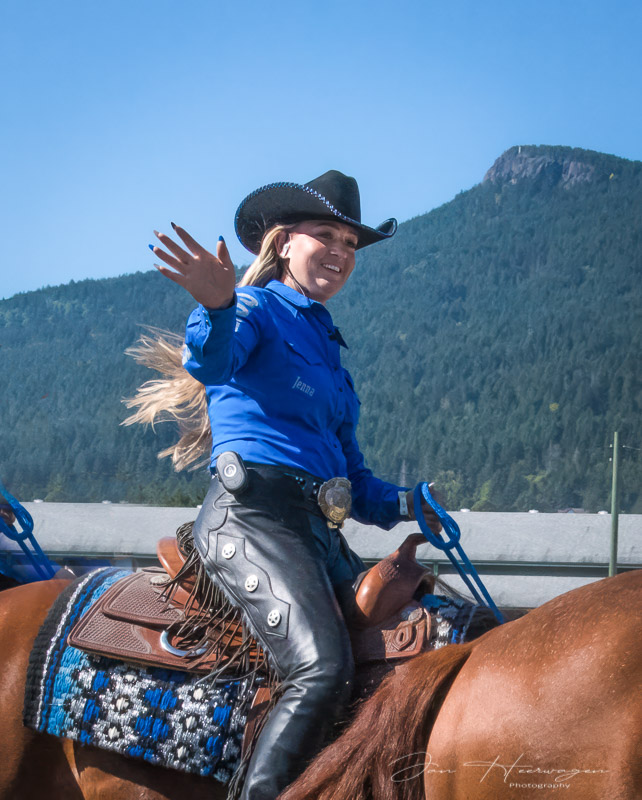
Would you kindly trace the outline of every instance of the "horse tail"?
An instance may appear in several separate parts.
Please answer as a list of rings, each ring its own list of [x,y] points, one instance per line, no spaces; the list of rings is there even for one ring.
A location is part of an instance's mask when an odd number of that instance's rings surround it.
[[[363,703],[354,721],[340,738],[324,750],[303,775],[280,796],[278,800],[333,800],[347,798],[351,800],[424,800],[422,777],[429,735],[444,697],[469,656],[474,643],[449,646],[413,659],[388,676],[374,695]]]

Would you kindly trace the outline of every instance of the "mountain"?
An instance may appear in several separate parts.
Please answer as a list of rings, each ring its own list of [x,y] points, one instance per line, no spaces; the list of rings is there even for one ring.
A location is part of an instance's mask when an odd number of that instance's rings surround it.
[[[433,211],[403,223],[393,239],[360,252],[354,276],[329,308],[349,345],[344,361],[354,376],[363,406],[358,438],[370,466],[379,476],[409,485],[429,477],[448,491],[450,507],[508,510],[552,510],[565,507],[605,508],[610,494],[610,443],[615,429],[626,446],[621,463],[623,509],[642,512],[639,417],[642,405],[641,353],[642,164],[591,151],[555,146],[518,146],[502,154],[479,184]],[[22,498],[198,503],[207,483],[207,473],[176,474],[154,454],[172,439],[171,426],[159,426],[157,433],[118,426],[127,413],[119,401],[150,375],[122,354],[145,324],[181,331],[193,302],[183,291],[153,272],[99,281],[89,280],[15,296],[0,302],[0,355],[5,382],[0,476]]]

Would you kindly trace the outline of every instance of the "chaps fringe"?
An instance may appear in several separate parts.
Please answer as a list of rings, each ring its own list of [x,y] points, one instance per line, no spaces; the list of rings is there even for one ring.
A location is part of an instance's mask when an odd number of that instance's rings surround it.
[[[203,678],[203,682],[223,682],[250,678],[252,687],[255,680],[271,691],[270,700],[260,721],[256,725],[251,739],[245,748],[245,753],[228,787],[227,800],[237,800],[241,793],[244,779],[255,745],[264,725],[282,693],[282,686],[268,653],[260,645],[240,610],[232,604],[221,587],[214,583],[208,574],[193,541],[192,531],[194,522],[188,522],[181,526],[176,533],[178,547],[186,560],[176,576],[165,585],[163,595],[169,600],[184,580],[193,580],[193,587],[186,603],[184,616],[172,624],[168,630],[182,648],[197,651],[202,644],[221,645],[220,655],[221,665]],[[239,632],[241,641],[232,648],[229,643]]]

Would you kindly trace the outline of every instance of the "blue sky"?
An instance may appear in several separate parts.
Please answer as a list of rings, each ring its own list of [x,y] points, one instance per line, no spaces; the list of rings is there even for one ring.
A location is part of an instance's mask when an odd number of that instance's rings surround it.
[[[497,156],[514,144],[565,144],[642,160],[641,46],[642,2],[571,0],[441,0],[274,2],[131,0],[2,0],[0,7],[0,69],[3,99],[0,107],[1,197],[4,237],[0,297],[88,277],[105,277],[152,268],[152,228],[168,231],[173,219],[211,248],[222,233],[238,265],[250,260],[233,235],[233,214],[240,200],[255,187],[277,180],[306,181],[333,167],[355,176],[361,186],[363,221],[373,225],[392,215],[401,221],[432,209],[480,181]]]

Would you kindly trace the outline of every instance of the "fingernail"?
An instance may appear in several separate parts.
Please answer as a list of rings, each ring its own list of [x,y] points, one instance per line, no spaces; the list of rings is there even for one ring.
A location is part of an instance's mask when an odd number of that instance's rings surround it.
[[[156,236],[160,236],[161,235],[158,230],[153,230],[153,232]]]
[[[153,253],[154,249],[155,245],[151,244],[148,245],[148,246]]]
[[[176,230],[177,227],[175,223],[173,222],[171,222],[171,225],[174,230]]]
[[[218,241],[224,242],[224,238],[223,236],[219,236]]]

